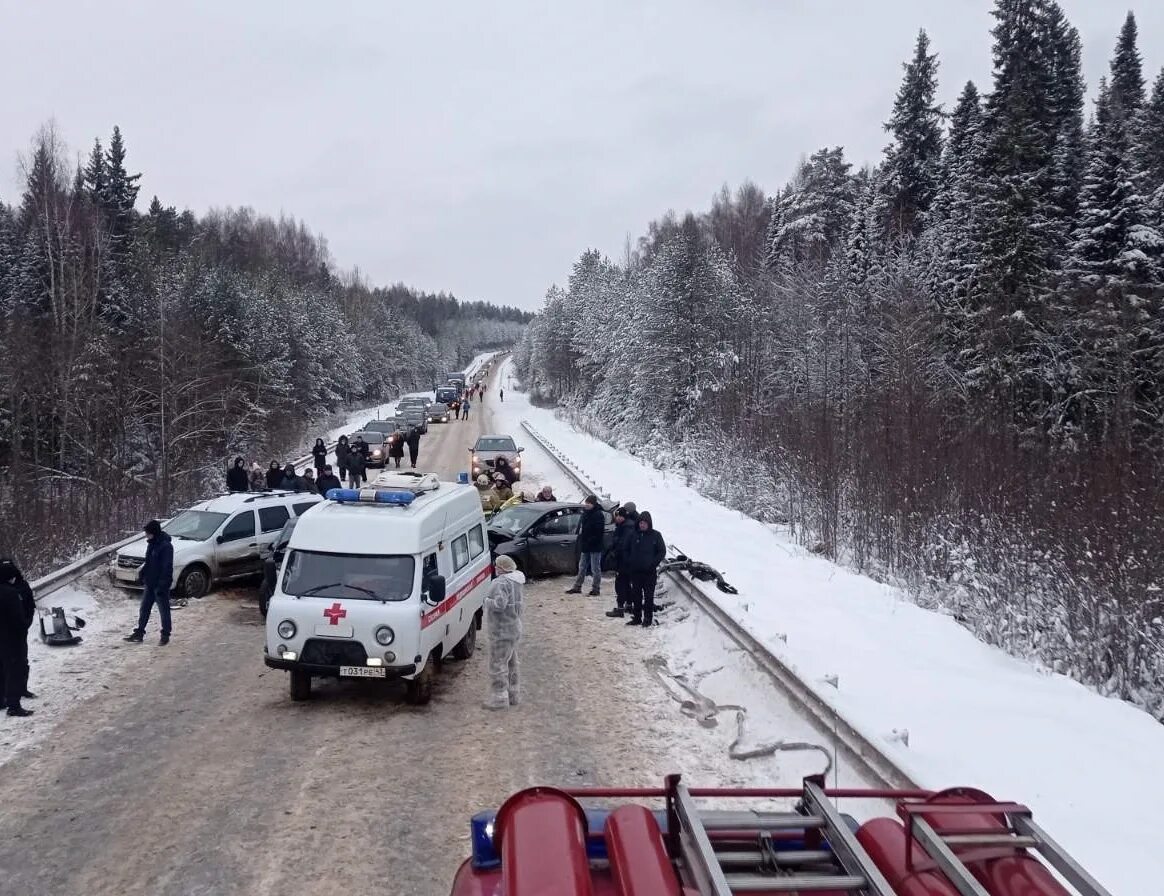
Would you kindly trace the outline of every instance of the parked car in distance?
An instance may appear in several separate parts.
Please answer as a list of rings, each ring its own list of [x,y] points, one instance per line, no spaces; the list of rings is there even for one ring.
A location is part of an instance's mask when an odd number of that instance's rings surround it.
[[[448,423],[450,418],[450,411],[447,404],[435,402],[428,405],[426,409],[427,423]]]
[[[488,535],[493,558],[504,555],[512,557],[520,570],[528,576],[574,575],[578,568],[577,532],[584,507],[580,504],[565,502],[537,502],[520,504],[498,512],[488,522]],[[616,505],[604,501],[603,511],[605,520],[604,553],[612,546],[615,528],[613,513]],[[604,556],[603,569],[612,569],[612,559]]]
[[[426,434],[428,430],[428,417],[426,408],[410,406],[402,409],[399,413],[399,417],[406,423],[405,434],[410,429],[415,428],[419,429],[422,434]]]
[[[517,446],[515,441],[511,436],[501,435],[484,435],[479,437],[474,445],[470,448],[472,479],[481,474],[492,475],[498,459],[504,457],[512,471],[515,480],[521,477],[521,460],[520,456],[524,449]]]

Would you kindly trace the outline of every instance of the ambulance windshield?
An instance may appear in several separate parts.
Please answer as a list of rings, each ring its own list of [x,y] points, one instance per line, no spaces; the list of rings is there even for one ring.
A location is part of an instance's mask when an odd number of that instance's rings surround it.
[[[281,588],[286,595],[357,600],[406,601],[413,592],[415,560],[410,556],[357,555],[324,553],[297,550],[290,552]]]

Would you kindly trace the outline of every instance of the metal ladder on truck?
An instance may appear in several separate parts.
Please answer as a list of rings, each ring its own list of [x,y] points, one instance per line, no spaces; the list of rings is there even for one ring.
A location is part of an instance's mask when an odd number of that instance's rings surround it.
[[[919,842],[930,860],[949,880],[962,896],[991,896],[972,874],[964,862],[1014,854],[1015,850],[1025,849],[1034,851],[1082,896],[1112,896],[1085,869],[1035,822],[1029,807],[1014,803],[900,803],[898,809],[911,836],[906,838],[907,864],[912,866],[913,841]],[[1003,815],[1007,823],[996,830],[952,831],[938,832],[927,818],[939,815],[952,818],[969,814]],[[964,850],[960,857],[953,848]]]
[[[864,896],[897,896],[893,889],[824,792],[823,777],[806,779],[799,812],[714,811],[700,814],[686,785],[675,781],[668,798],[669,832],[677,839],[674,854],[680,856],[701,896],[728,896],[740,892],[809,892],[826,890]],[[758,847],[745,851],[716,849],[708,832],[758,830]],[[780,849],[770,835],[777,831],[804,832],[804,849]],[[742,866],[750,871],[732,871]]]

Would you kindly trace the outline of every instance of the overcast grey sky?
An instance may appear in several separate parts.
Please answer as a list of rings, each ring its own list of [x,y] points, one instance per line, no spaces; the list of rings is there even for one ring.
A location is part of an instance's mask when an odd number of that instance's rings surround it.
[[[402,281],[420,288],[535,309],[551,282],[563,282],[576,256],[590,245],[617,256],[625,239],[670,207],[704,209],[720,185],[752,178],[770,193],[788,178],[801,155],[822,145],[843,144],[854,163],[874,162],[886,141],[882,128],[919,27],[926,27],[941,58],[941,94],[948,107],[968,77],[989,90],[991,0],[521,0],[333,0],[310,2],[286,0],[102,0],[0,0],[0,80],[5,86],[0,115],[0,196],[11,202],[18,193],[16,157],[42,122],[54,117],[60,133],[79,154],[120,124],[133,168],[143,172],[140,208],[156,193],[164,202],[202,212],[211,206],[249,205],[263,213],[291,213],[325,235],[339,267],[359,267],[375,284]],[[1083,36],[1089,89],[1103,73],[1127,6],[1103,0],[1060,0]],[[1149,83],[1164,62],[1164,3],[1135,1]]]

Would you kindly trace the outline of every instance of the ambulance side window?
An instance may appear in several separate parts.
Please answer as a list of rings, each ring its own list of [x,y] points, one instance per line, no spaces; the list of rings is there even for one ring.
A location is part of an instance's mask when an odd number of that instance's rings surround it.
[[[481,526],[477,526],[468,531],[468,539],[471,557],[475,559],[484,551],[484,538]]]
[[[454,571],[459,571],[465,567],[469,561],[469,551],[467,543],[467,537],[463,535],[454,539],[452,543],[452,548]]]

